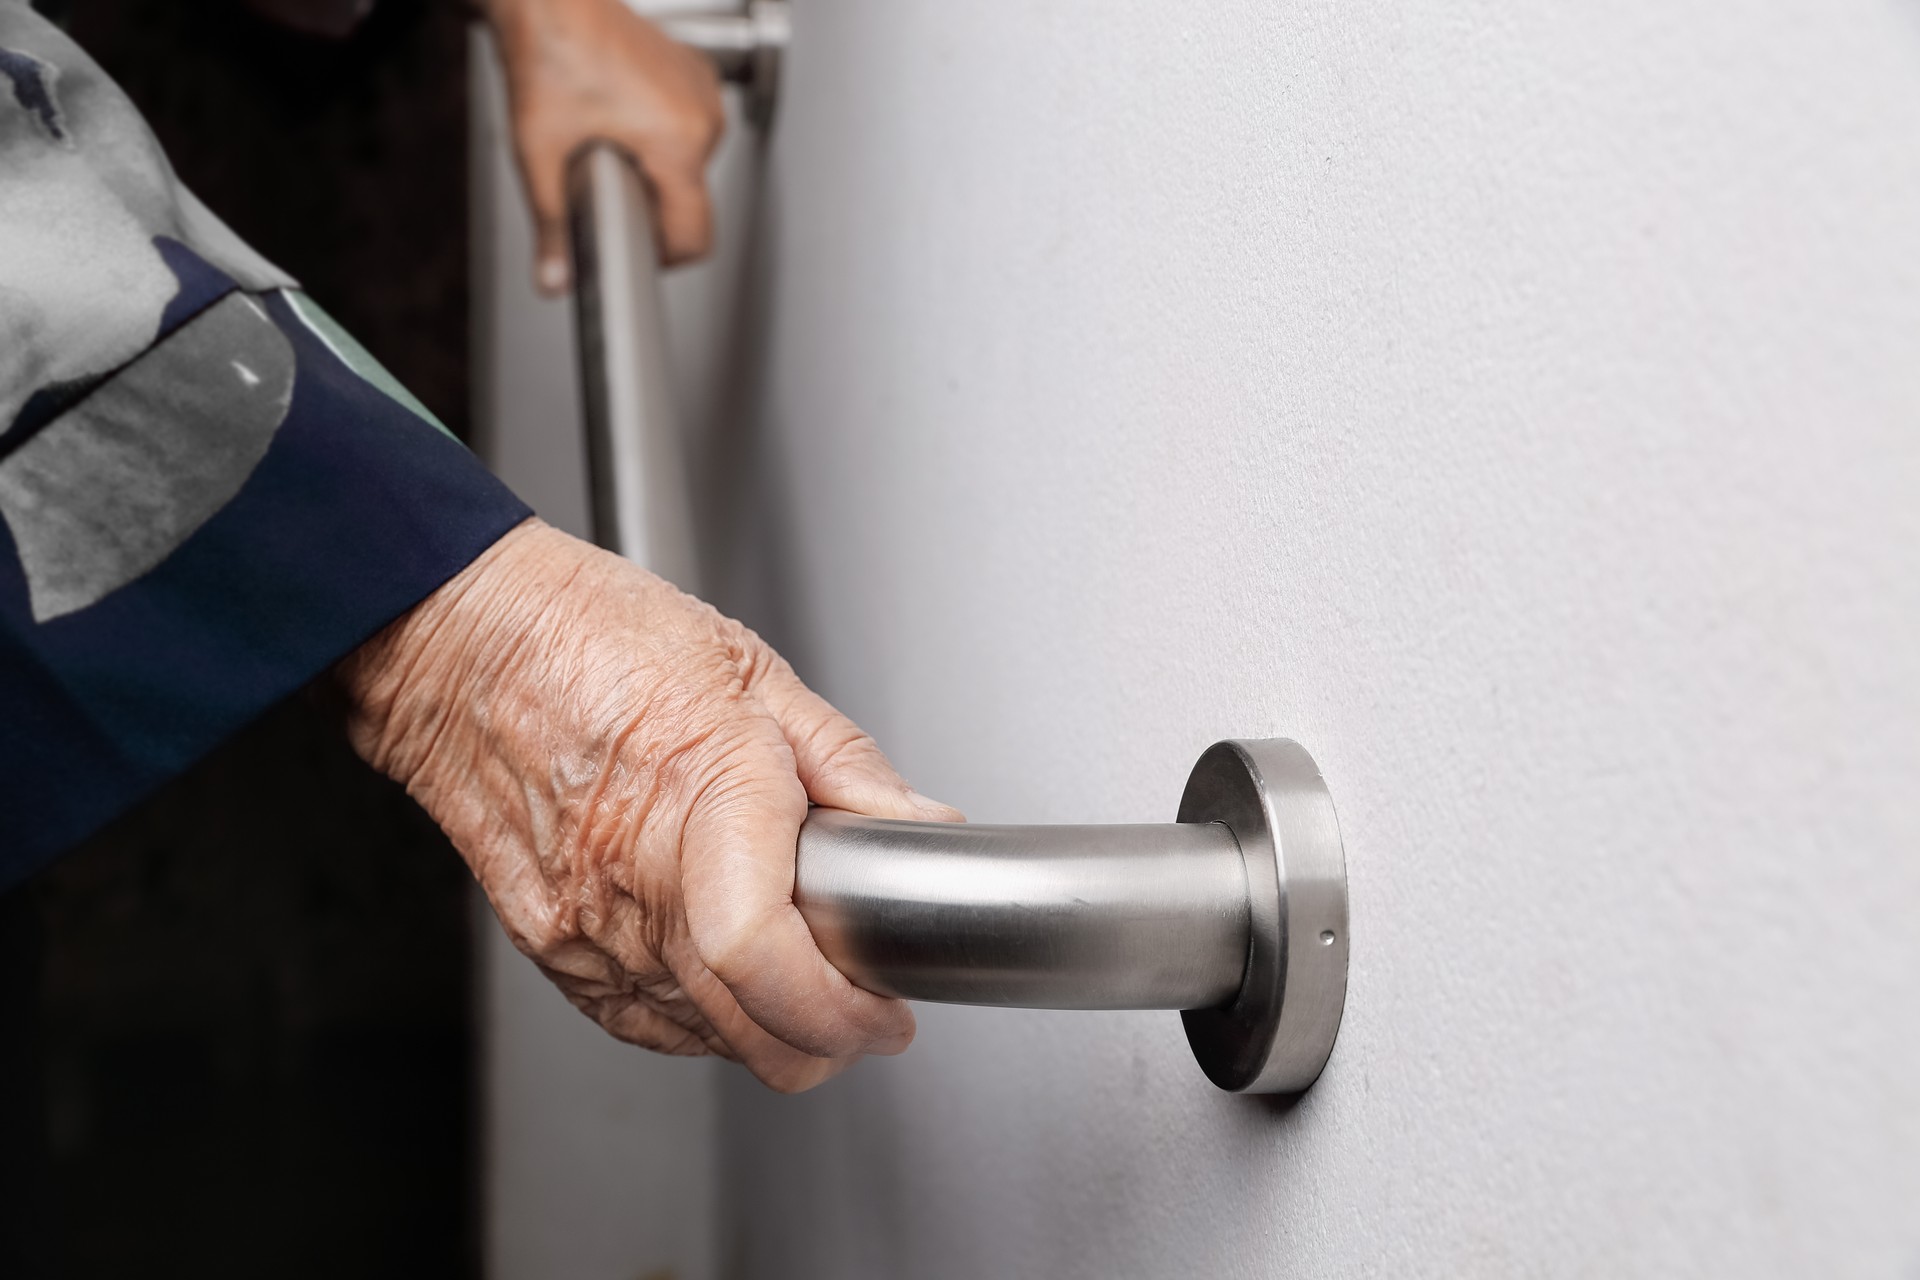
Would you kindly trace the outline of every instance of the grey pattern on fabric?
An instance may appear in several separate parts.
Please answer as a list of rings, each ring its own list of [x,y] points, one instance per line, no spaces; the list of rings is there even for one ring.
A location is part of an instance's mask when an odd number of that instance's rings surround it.
[[[0,511],[14,538],[27,577],[34,620],[41,623],[85,608],[155,567],[236,494],[266,453],[289,407],[295,375],[295,357],[287,338],[252,297],[232,293],[179,329],[0,462]]]
[[[178,183],[144,121],[94,62],[22,0],[0,0],[0,709],[0,888],[24,878],[322,672],[456,574],[531,513],[282,273],[245,246]]]
[[[53,139],[64,142],[68,140],[58,103],[53,87],[58,77],[58,68],[26,54],[0,48],[0,73],[10,81],[14,98],[19,105],[37,118]]]
[[[153,242],[156,236],[175,238],[250,291],[294,287],[295,282],[253,251],[178,182],[156,139],[129,102],[76,46],[20,0],[0,0],[0,67],[10,92],[0,92],[0,432],[5,430],[36,390],[87,381],[125,365],[153,342],[176,283]]]

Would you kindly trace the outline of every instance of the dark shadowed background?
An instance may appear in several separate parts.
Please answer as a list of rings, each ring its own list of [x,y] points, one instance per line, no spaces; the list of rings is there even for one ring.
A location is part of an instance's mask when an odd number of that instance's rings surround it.
[[[271,713],[183,779],[0,905],[0,1167],[0,1274],[77,1276],[428,1276],[477,1274],[467,872],[402,792],[366,770],[343,742],[338,704],[316,689]],[[71,0],[58,8],[75,36],[143,109],[184,180],[244,237],[291,273],[457,432],[466,422],[465,10],[453,0],[384,0],[352,38],[336,43],[288,33],[227,0]]]

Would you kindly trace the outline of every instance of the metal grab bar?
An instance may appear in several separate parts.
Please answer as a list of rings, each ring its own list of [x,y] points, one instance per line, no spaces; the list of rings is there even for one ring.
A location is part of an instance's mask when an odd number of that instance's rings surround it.
[[[636,161],[617,146],[604,141],[588,145],[572,158],[568,173],[569,226],[589,480],[589,518],[595,541],[667,578],[689,592],[698,592],[695,544],[667,344],[655,231],[647,185]],[[790,24],[787,0],[751,0],[740,14],[686,13],[656,19],[672,37],[707,54],[723,78],[746,86],[752,121],[763,128],[769,123]]]
[[[1342,843],[1330,798],[1310,754],[1289,739],[1221,742],[1204,753],[1190,777],[1175,823],[1162,826],[987,826],[891,821],[816,809],[801,828],[794,900],[827,959],[865,989],[909,999],[1042,1008],[1179,1008],[1198,1064],[1215,1084],[1230,1091],[1289,1093],[1306,1089],[1319,1076],[1333,1048],[1344,1005],[1348,959],[1347,891]]]
[[[825,955],[862,985],[883,994],[948,1003],[1067,1009],[1178,1009],[1214,1007],[1234,998],[1242,983],[1249,942],[1248,888],[1239,845],[1228,828],[1215,824],[1104,826],[1000,826],[889,821],[822,809],[810,815],[801,836],[795,899]]]
[[[1231,1091],[1295,1093],[1314,1083],[1331,1053],[1344,1006],[1348,956],[1346,871],[1337,821],[1318,768],[1298,743],[1277,739],[1218,743],[1203,755],[1190,776],[1175,824],[1120,826],[1003,826],[898,822],[815,809],[799,832],[794,899],[824,955],[854,982],[875,992],[917,1000],[1040,1008],[1180,1009],[1190,1045],[1209,1080]],[[674,405],[649,200],[638,166],[618,148],[602,143],[583,149],[569,171],[569,200],[595,540],[694,591],[694,543]],[[745,14],[688,20],[678,33],[713,55],[722,70],[751,76],[764,122],[785,31],[785,4],[758,0]]]
[[[595,541],[691,591],[697,591],[692,523],[666,341],[666,323],[659,286],[660,272],[647,190],[635,160],[613,144],[600,141],[575,154],[569,168],[569,210],[592,531]]]

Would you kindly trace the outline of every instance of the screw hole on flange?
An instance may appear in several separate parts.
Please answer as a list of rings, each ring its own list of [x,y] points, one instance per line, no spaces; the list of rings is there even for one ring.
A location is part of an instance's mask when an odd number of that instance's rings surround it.
[[[1336,938],[1335,932],[1331,930],[1325,930],[1320,935],[1320,941],[1323,946],[1330,946],[1335,942]]]

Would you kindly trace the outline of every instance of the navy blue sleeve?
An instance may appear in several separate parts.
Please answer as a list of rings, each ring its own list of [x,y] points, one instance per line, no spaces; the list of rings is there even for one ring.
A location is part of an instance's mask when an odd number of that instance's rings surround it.
[[[18,0],[0,0],[0,887],[23,878],[315,677],[450,578],[531,513],[279,270],[258,256],[180,186],[136,112],[84,54]]]
[[[290,300],[273,295],[263,307],[295,353],[290,402],[271,444],[235,494],[153,568],[71,613],[36,621],[26,572],[9,524],[0,522],[0,867],[0,885],[21,878],[200,757],[227,736],[306,683],[431,592],[531,513],[461,445],[362,378],[292,313]]]

